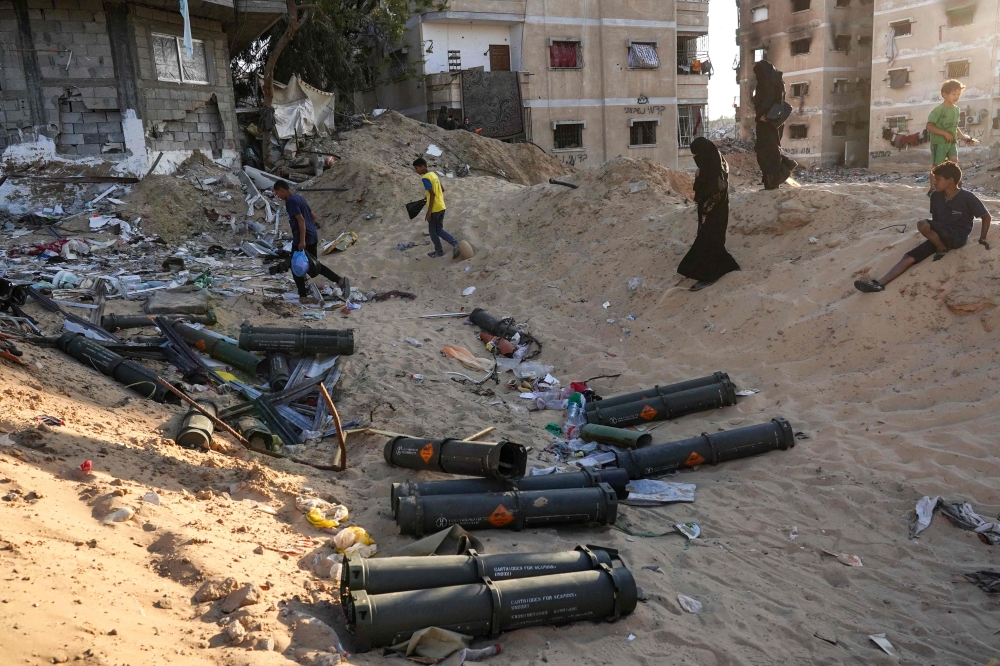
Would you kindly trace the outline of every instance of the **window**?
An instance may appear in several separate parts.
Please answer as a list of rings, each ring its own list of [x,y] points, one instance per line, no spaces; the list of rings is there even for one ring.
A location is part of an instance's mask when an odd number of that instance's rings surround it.
[[[448,50],[448,60],[449,72],[459,72],[462,70],[461,61],[461,50]]]
[[[894,130],[898,133],[904,133],[908,132],[908,117],[904,116],[887,116],[885,120],[886,129]]]
[[[754,63],[761,61],[766,59],[766,49],[762,47],[754,49]]]
[[[630,137],[629,146],[631,147],[656,145],[656,132],[658,121],[654,120],[652,121],[631,121],[630,126]]]
[[[834,51],[845,52],[849,52],[851,44],[851,35],[837,35],[834,39]]]
[[[792,0],[792,12],[799,12],[806,11],[810,9],[810,0]]]
[[[631,69],[658,69],[660,65],[655,42],[634,42],[629,44],[628,59],[628,67]]]
[[[582,131],[584,128],[584,123],[579,121],[573,122],[556,122],[553,127],[554,137],[554,149],[558,150],[575,149],[582,148],[583,144],[582,139]]]
[[[157,79],[163,81],[182,82],[200,84],[208,84],[208,69],[206,57],[205,43],[200,40],[193,40],[193,48],[192,57],[188,58],[183,43],[183,38],[171,35],[153,34],[153,50]]]
[[[836,7],[841,8],[849,8],[851,4],[851,0],[836,0]]]
[[[761,6],[755,7],[751,9],[751,22],[754,23],[765,21],[768,19],[768,5]]]
[[[793,124],[789,126],[789,131],[790,139],[806,139],[808,136],[808,125],[802,124]]]
[[[833,94],[848,94],[848,84],[849,80],[845,78],[834,78]]]
[[[951,79],[954,78],[959,78],[968,77],[970,72],[970,62],[967,60],[961,60],[959,61],[952,61],[947,63],[947,78]]]
[[[389,61],[388,76],[392,79],[399,79],[404,77],[407,73],[408,61],[408,49],[398,49],[389,55]]]
[[[860,35],[858,39],[859,46],[864,47],[870,48],[872,45],[872,35]]]
[[[693,139],[697,137],[704,136],[705,131],[704,122],[704,105],[678,105],[678,143],[679,147],[688,147]]]
[[[891,70],[888,70],[890,88],[902,88],[910,83],[909,75],[910,73],[908,69],[895,69]]]
[[[800,55],[809,53],[810,48],[811,38],[805,38],[801,39],[795,40],[790,43],[792,56]]]
[[[676,36],[677,52],[677,73],[681,75],[699,74],[710,74],[711,67],[707,62],[709,58],[708,51],[708,34],[695,35],[689,34],[680,34]]]
[[[837,120],[832,123],[832,136],[837,137],[846,137],[848,132],[848,122],[844,120]]]
[[[550,68],[557,69],[572,69],[582,67],[581,43],[578,41],[561,41],[553,40],[550,44]]]
[[[895,37],[907,36],[912,34],[912,21],[909,19],[899,21],[890,23],[890,27],[895,31]]]
[[[809,85],[808,81],[801,83],[795,83],[791,84],[790,89],[790,96],[794,98],[797,97],[803,97],[808,95]]]
[[[949,10],[947,11],[948,27],[955,27],[973,24],[975,12],[975,5],[965,7]]]

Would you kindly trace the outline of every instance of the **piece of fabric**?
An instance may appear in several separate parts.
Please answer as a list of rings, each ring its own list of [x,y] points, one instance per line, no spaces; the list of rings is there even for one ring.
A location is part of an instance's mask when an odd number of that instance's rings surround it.
[[[578,65],[578,50],[577,43],[573,42],[557,42],[550,45],[550,67],[555,68],[576,68]]]
[[[883,128],[882,138],[885,140],[891,141],[894,135],[894,131],[890,128]]]
[[[658,56],[655,47],[651,44],[633,44],[629,50],[629,67],[635,69],[656,69],[660,67]]]
[[[759,120],[756,124],[756,138],[755,149],[758,163],[763,175],[763,183],[766,189],[774,189],[788,178],[791,173],[791,169],[783,158],[780,149],[780,130],[770,123]]]
[[[981,518],[969,503],[949,502],[939,496],[933,498],[925,496],[918,501],[913,515],[910,520],[909,538],[914,538],[929,526],[935,510],[940,509],[949,519],[954,524],[965,530],[976,532],[980,540],[989,545],[1000,545],[1000,527],[995,523],[990,523]]]
[[[465,555],[470,548],[482,553],[484,549],[482,542],[458,525],[453,526],[412,543],[398,550],[393,556]]]
[[[437,213],[446,210],[446,207],[442,188],[439,176],[434,171],[427,171],[422,177],[422,181],[425,191],[425,200],[431,213]],[[431,206],[431,193],[434,194],[433,206]]]
[[[206,289],[199,289],[193,286],[184,286],[176,289],[160,290],[154,292],[144,303],[143,310],[146,314],[186,314],[200,315],[208,313],[210,296]]]
[[[286,212],[288,214],[292,237],[292,249],[297,251],[300,240],[299,235],[299,224],[296,216],[301,214],[305,220],[306,236],[306,245],[315,246],[318,242],[318,235],[313,214],[309,205],[301,195],[296,194],[292,194],[285,201]],[[315,250],[312,254],[315,256]]]
[[[306,249],[306,253],[310,260],[310,269],[307,277],[316,277],[321,275],[335,284],[337,284],[341,281],[342,277],[317,260],[317,243],[307,243]],[[293,274],[293,277],[299,297],[304,297],[309,295],[306,285],[306,276],[300,277]]]
[[[898,149],[902,149],[903,145],[903,134],[894,134],[892,142],[893,146]]]
[[[931,134],[931,144],[954,143],[957,139],[957,130],[961,115],[961,109],[957,106],[949,106],[942,104],[934,108],[929,115],[927,122],[932,124],[940,130],[950,133],[954,140],[950,142],[945,138],[937,134]]]
[[[992,570],[982,570],[963,575],[970,582],[976,585],[985,592],[990,593],[1000,593],[1000,572]]]
[[[900,70],[893,70],[889,72],[890,82],[890,88],[896,89],[903,88],[909,81],[909,70],[898,69]]]
[[[409,640],[390,647],[389,650],[396,652],[401,652],[407,657],[421,657],[433,664],[459,650],[467,648],[471,645],[472,637],[436,627],[429,627],[417,631],[412,634]]]
[[[458,241],[443,229],[443,221],[446,211],[442,210],[432,214],[428,223],[428,228],[430,237],[436,252],[443,252],[443,248],[441,244],[442,239],[447,242],[453,247],[457,245]]]
[[[949,160],[950,157],[957,157],[957,144],[953,142],[951,143],[934,143],[932,139],[930,144],[930,148],[932,159],[932,167]],[[936,137],[937,135],[931,134],[930,137]]]
[[[327,135],[335,131],[334,113],[335,109],[335,95],[318,89],[308,84],[298,76],[292,76],[286,85],[274,81],[273,90],[272,110],[274,114],[274,122],[273,131],[278,138],[286,139],[298,136]]]
[[[183,21],[183,44],[187,58],[193,58],[193,41],[191,29],[191,22],[189,5],[187,0],[179,0],[179,6]]]
[[[752,101],[757,119],[767,114],[773,105],[781,100],[781,92],[779,88],[777,71],[769,61],[761,60],[754,64],[754,73],[756,80],[755,90]]]
[[[886,56],[888,59],[888,63],[891,67],[898,54],[898,49],[896,43],[896,37],[895,28],[891,27],[890,28],[887,38]]]
[[[725,246],[729,212],[728,191],[715,203],[710,211],[701,218],[695,240],[690,249],[678,266],[677,272],[686,277],[701,281],[712,282],[729,272],[741,270],[739,264],[728,252]]]
[[[930,210],[932,217],[932,224],[947,229],[952,236],[963,245],[966,239],[973,229],[973,219],[988,216],[988,211],[981,201],[971,192],[960,188],[957,193],[949,200],[943,192],[932,192],[930,199]]]

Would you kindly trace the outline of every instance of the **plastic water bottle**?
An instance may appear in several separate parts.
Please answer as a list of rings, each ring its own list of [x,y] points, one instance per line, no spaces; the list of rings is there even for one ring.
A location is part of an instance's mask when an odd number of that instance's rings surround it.
[[[570,400],[567,406],[567,417],[563,425],[563,434],[569,439],[575,439],[579,437],[580,428],[586,423],[586,419],[583,413],[582,407],[577,403]]]

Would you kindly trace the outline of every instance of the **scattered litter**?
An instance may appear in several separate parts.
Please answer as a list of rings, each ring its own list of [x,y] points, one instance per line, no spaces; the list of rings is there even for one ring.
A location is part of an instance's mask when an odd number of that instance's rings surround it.
[[[423,343],[419,340],[411,337],[407,337],[403,339],[407,343],[415,347],[422,347]]]
[[[879,634],[869,635],[869,638],[879,646],[884,652],[890,656],[896,656],[895,650],[891,643],[887,640],[885,632]]]
[[[636,291],[642,284],[642,280],[637,277],[632,277],[628,282],[627,287],[629,291]]]
[[[445,347],[440,351],[445,355],[458,361],[463,365],[471,369],[480,370],[484,372],[489,372],[493,370],[495,366],[495,362],[489,359],[475,357],[470,351],[463,347]]]
[[[964,574],[964,577],[970,582],[976,585],[985,592],[990,593],[1000,593],[1000,572],[995,571],[991,570],[983,570]]]
[[[823,549],[822,553],[836,558],[840,562],[848,566],[857,567],[863,567],[862,559],[859,556],[848,554],[837,553]]]
[[[939,497],[931,498],[925,495],[916,505],[914,514],[910,521],[910,539],[914,538],[930,525],[935,510],[939,509],[956,525],[966,530],[975,532],[983,543],[990,545],[1000,545],[1000,523],[987,522],[977,514],[969,503],[948,502]]]
[[[663,572],[660,566],[658,565],[646,565],[641,568],[645,570],[650,570],[662,574]]]
[[[673,526],[675,531],[683,536],[690,541],[698,538],[701,534],[700,526],[696,523],[692,522],[686,522],[688,523],[676,524]]]
[[[39,415],[33,418],[37,422],[42,423],[48,426],[65,426],[65,422],[62,418],[55,416],[43,414],[44,415]]]
[[[410,373],[409,378],[413,380],[418,382],[422,382],[425,380],[425,376],[421,374],[415,373]]]
[[[793,541],[798,537],[798,531],[796,526],[793,526],[789,534],[789,539]]]
[[[433,157],[440,157],[443,153],[442,149],[438,147],[438,146],[434,144],[430,144],[425,152]]]
[[[636,637],[634,634],[630,633],[627,638],[628,641],[633,641],[637,638]]]
[[[611,302],[609,301],[605,301],[602,305],[603,309],[607,309],[611,306]]]
[[[135,513],[134,509],[126,507],[126,508],[119,509],[113,512],[101,520],[101,524],[109,524],[112,522],[124,522],[131,519]]]
[[[469,296],[473,294],[476,290],[476,286],[470,286],[463,290],[462,295],[465,296]]]
[[[701,602],[685,595],[679,594],[678,593],[677,598],[680,605],[684,610],[690,613],[695,614],[701,611],[703,607]]]
[[[736,396],[745,397],[753,395],[759,393],[759,389],[740,389],[735,392]]]
[[[376,554],[377,550],[377,545],[371,537],[363,528],[356,526],[349,526],[337,533],[333,540],[334,545],[340,554],[356,554],[362,558],[369,558]]]
[[[814,237],[810,237],[808,242],[811,244],[817,244],[819,241],[819,239]]]
[[[639,479],[629,481],[627,488],[629,492],[628,497],[620,502],[631,506],[652,506],[676,502],[695,502],[696,484],[691,484],[659,481],[654,479]]]

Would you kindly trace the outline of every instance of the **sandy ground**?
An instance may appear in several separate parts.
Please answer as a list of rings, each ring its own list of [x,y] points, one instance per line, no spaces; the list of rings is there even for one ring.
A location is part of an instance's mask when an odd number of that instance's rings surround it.
[[[419,320],[416,315],[477,307],[527,323],[545,348],[541,358],[563,382],[621,373],[592,383],[604,396],[726,370],[740,386],[761,390],[733,407],[668,423],[654,431],[654,443],[785,417],[806,436],[791,450],[685,472],[675,480],[698,484],[696,503],[655,508],[619,507],[619,524],[634,531],[665,532],[676,522],[696,521],[704,536],[687,547],[681,537],[636,538],[609,527],[481,533],[488,552],[562,550],[584,542],[617,547],[650,598],[620,622],[532,628],[504,634],[495,664],[892,664],[981,665],[1000,654],[995,602],[960,574],[1000,565],[996,551],[939,516],[917,540],[907,539],[907,515],[923,494],[970,501],[988,521],[1000,510],[995,434],[998,430],[997,253],[975,244],[914,268],[880,295],[861,295],[850,285],[859,274],[879,275],[918,241],[914,223],[927,211],[922,184],[845,184],[733,195],[729,247],[744,269],[695,294],[673,271],[694,236],[694,207],[685,203],[681,178],[627,159],[566,176],[579,190],[546,184],[527,186],[492,177],[446,179],[447,230],[474,243],[478,256],[467,262],[428,259],[426,245],[400,252],[395,244],[425,239],[420,221],[408,221],[399,204],[420,196],[420,184],[408,170],[355,155],[324,175],[321,184],[350,186],[349,193],[311,196],[326,240],[349,228],[359,233],[359,244],[324,261],[367,291],[398,289],[418,294],[416,302],[390,301],[305,326],[354,327],[358,346],[334,395],[343,416],[420,436],[463,436],[493,424],[501,436],[532,446],[531,465],[548,466],[546,423],[559,420],[556,412],[534,412],[502,383],[482,395],[442,373],[464,369],[438,352],[455,343],[486,355],[462,320]],[[438,476],[389,468],[382,459],[383,437],[355,436],[348,443],[349,471],[334,475],[285,461],[182,450],[169,442],[184,410],[136,400],[119,407],[126,390],[53,350],[26,347],[27,369],[0,364],[0,430],[23,432],[38,413],[60,414],[68,423],[37,434],[45,448],[0,447],[0,492],[35,492],[37,498],[0,503],[0,664],[38,664],[79,657],[84,664],[287,664],[329,649],[330,640],[294,613],[314,614],[336,629],[348,650],[354,648],[329,581],[312,574],[312,552],[287,558],[274,551],[303,537],[322,538],[293,506],[302,490],[345,503],[386,556],[411,540],[397,534],[387,505],[390,482]],[[219,602],[193,602],[202,581],[227,577],[261,586],[261,601],[240,611],[261,645],[273,637],[275,651],[222,646]],[[230,335],[244,317],[261,324],[301,325],[299,310],[247,295],[215,304]],[[131,522],[101,526],[98,520],[118,506],[141,507]],[[66,472],[88,458],[94,461],[94,479],[66,478]],[[885,656],[867,636],[884,632],[900,657]],[[680,610],[677,594],[692,596],[705,605],[697,616]],[[845,567],[822,550],[858,555],[864,567]],[[382,664],[375,652],[351,656],[349,664]],[[160,494],[159,507],[138,501],[151,488]],[[326,440],[309,457],[323,461],[333,445]],[[274,508],[274,515],[255,509],[248,499]],[[836,637],[836,646],[815,637],[816,631]],[[138,311],[135,304],[114,303],[118,311]],[[424,341],[419,349],[404,343],[404,336]]]

